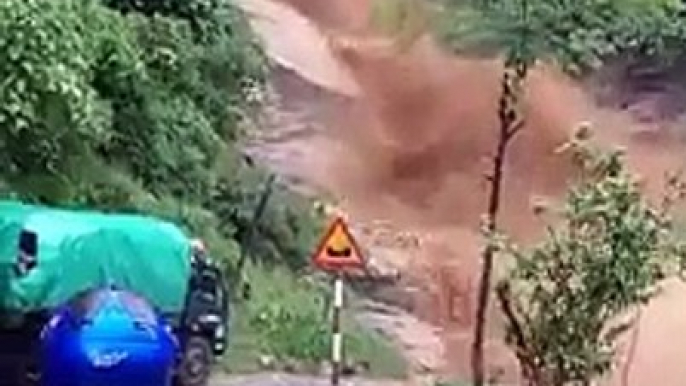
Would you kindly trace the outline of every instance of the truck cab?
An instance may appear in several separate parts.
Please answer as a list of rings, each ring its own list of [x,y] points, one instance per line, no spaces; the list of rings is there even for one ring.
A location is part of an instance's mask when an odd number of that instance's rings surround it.
[[[97,211],[59,209],[0,200],[0,386],[33,385],[40,372],[35,359],[41,331],[56,309],[82,290],[112,284],[139,295],[147,301],[167,320],[179,344],[173,380],[180,386],[206,386],[216,357],[224,355],[227,345],[227,330],[230,314],[226,280],[220,267],[194,251],[193,243],[181,229],[173,223],[144,215],[106,213]]]
[[[208,382],[216,358],[221,356],[225,353],[228,342],[228,333],[227,329],[230,319],[229,296],[224,276],[220,268],[207,257],[205,251],[196,249],[193,256],[191,277],[188,291],[186,304],[177,333],[181,348],[179,362],[175,379],[178,386],[205,386]]]

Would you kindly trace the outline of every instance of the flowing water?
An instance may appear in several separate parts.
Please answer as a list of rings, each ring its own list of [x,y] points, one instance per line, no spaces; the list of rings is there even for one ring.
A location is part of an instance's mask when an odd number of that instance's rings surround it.
[[[428,35],[416,34],[413,43],[399,46],[391,42],[369,23],[371,0],[243,0],[243,7],[254,12],[254,26],[267,43],[272,57],[281,65],[325,91],[312,94],[282,89],[282,105],[294,104],[318,129],[300,131],[298,138],[262,146],[261,152],[275,169],[285,171],[334,198],[356,224],[385,221],[395,230],[415,234],[416,245],[387,248],[384,257],[421,285],[412,308],[418,316],[441,327],[445,346],[446,372],[466,373],[474,287],[481,243],[477,232],[488,194],[484,173],[489,169],[492,152],[497,140],[497,107],[502,69],[498,62],[457,57],[441,49]],[[632,134],[643,127],[622,113],[599,108],[581,87],[551,67],[535,67],[526,83],[523,105],[525,126],[514,142],[507,160],[501,227],[523,241],[534,240],[541,226],[528,209],[536,197],[558,198],[573,177],[569,161],[554,152],[578,123],[591,121],[602,144],[626,146],[631,166],[648,178],[646,186],[651,193],[659,188],[662,172],[679,166],[678,154],[682,147],[667,139],[646,141]],[[676,355],[666,352],[658,342],[642,343],[631,376],[637,379],[660,368],[665,377],[674,372],[674,386],[686,371],[666,362],[678,360]],[[492,371],[504,371],[507,382],[517,383],[511,355],[500,343],[499,328],[495,322],[488,350]],[[650,340],[665,333],[654,317],[646,317]],[[379,254],[378,237],[361,236],[374,254]],[[686,295],[672,291],[684,306],[669,313],[686,314]],[[646,314],[660,315],[667,302],[660,300]],[[686,355],[686,344],[669,346]],[[289,125],[280,122],[279,131]]]

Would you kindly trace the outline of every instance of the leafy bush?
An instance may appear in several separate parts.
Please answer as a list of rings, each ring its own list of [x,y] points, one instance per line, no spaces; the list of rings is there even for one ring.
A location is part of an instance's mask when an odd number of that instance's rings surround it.
[[[241,124],[260,103],[259,94],[266,72],[266,63],[258,43],[251,33],[244,17],[228,0],[159,1],[93,0],[10,0],[0,3],[0,79],[0,161],[2,165],[3,195],[64,206],[88,206],[110,210],[152,213],[177,222],[208,240],[214,254],[226,257],[229,269],[240,252],[240,243],[264,179],[264,171],[249,168],[240,155]],[[288,191],[279,191],[279,204],[270,206],[268,216],[260,226],[257,240],[269,245],[268,261],[285,255],[293,267],[302,266],[305,257],[304,246],[318,220],[310,217],[308,203],[301,203]]]
[[[683,196],[683,186],[672,178],[663,205],[653,205],[642,195],[639,184],[626,168],[619,152],[608,153],[595,149],[583,138],[571,142],[568,149],[580,167],[580,180],[578,185],[570,189],[563,207],[558,210],[559,221],[548,226],[546,239],[532,248],[522,251],[508,242],[501,243],[502,252],[514,259],[514,267],[498,287],[499,299],[507,321],[509,343],[515,351],[525,376],[533,385],[586,384],[610,370],[617,340],[632,324],[622,320],[628,312],[646,303],[659,292],[661,280],[680,272],[686,254],[686,245],[676,238],[668,212],[675,200]]]
[[[444,2],[445,16],[441,35],[455,48],[472,52],[476,50],[491,54],[497,53],[502,50],[521,49],[521,40],[526,39],[528,55],[540,58],[552,58],[572,72],[577,73],[598,67],[603,61],[613,57],[677,56],[683,53],[683,44],[686,37],[686,23],[683,12],[684,3],[678,0],[567,0],[563,1],[527,0],[506,1],[496,0],[474,0],[467,2],[448,0]]]
[[[305,281],[292,278],[284,272],[276,271],[262,278],[280,278],[266,282],[260,282],[256,280],[253,285],[265,286],[265,291],[261,291],[258,298],[252,299],[249,306],[250,323],[259,333],[262,350],[280,360],[293,359],[317,363],[328,358],[330,335],[329,331],[328,312],[325,308],[325,294],[318,288],[309,284]]]
[[[91,157],[89,151],[109,141],[108,123],[109,109],[89,84],[92,68],[99,59],[101,43],[99,28],[119,34],[123,47],[128,35],[120,22],[107,12],[95,12],[91,6],[82,2],[65,0],[56,2],[41,0],[18,1],[12,0],[0,3],[0,78],[4,79],[0,94],[0,161],[4,166],[4,177],[10,184],[27,175],[31,178],[16,184],[22,192],[29,192],[42,198],[71,198],[70,181],[79,177],[78,165]],[[53,189],[47,192],[42,188],[47,185],[53,185]],[[84,23],[85,18],[92,18],[91,23]],[[50,183],[38,184],[39,179]]]

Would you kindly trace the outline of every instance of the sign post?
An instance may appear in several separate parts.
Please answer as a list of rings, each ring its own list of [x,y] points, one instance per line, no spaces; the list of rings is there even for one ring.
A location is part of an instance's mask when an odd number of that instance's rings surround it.
[[[365,264],[358,246],[351,234],[345,221],[338,216],[330,226],[312,259],[313,264],[320,269],[334,275],[334,299],[332,317],[331,362],[332,367],[331,380],[331,386],[338,386],[340,382],[340,376],[342,368],[342,358],[343,338],[341,324],[344,291],[343,286],[343,274],[347,271],[363,269]]]
[[[331,359],[332,363],[331,384],[333,386],[339,386],[340,376],[342,368],[342,341],[341,318],[343,303],[343,280],[341,274],[336,274],[334,282],[334,300],[332,320],[332,336]]]

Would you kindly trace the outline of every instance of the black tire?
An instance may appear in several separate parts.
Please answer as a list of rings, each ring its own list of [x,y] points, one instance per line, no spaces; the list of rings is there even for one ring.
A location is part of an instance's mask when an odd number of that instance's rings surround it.
[[[15,360],[15,361],[7,363],[3,363],[3,367],[0,371],[0,386],[38,386],[39,382],[36,372],[29,367],[24,361]]]
[[[214,361],[213,349],[207,339],[199,336],[190,336],[186,342],[182,358],[178,366],[174,383],[178,386],[207,386],[210,378]]]

